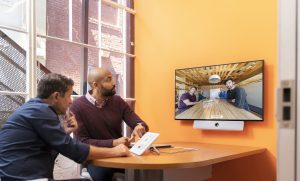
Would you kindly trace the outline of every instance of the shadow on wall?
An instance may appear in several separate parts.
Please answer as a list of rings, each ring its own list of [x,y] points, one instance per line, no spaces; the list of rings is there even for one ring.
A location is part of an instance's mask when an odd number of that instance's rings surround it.
[[[269,151],[265,151],[265,152],[258,155],[250,156],[239,159],[229,161],[213,165],[213,175],[212,179],[207,180],[210,181],[276,181],[276,160],[274,156]]]

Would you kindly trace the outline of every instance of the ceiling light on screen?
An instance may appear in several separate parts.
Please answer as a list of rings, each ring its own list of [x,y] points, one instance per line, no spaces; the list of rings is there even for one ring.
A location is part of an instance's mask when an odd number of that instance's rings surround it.
[[[209,82],[209,83],[213,84],[217,84],[217,83],[221,82],[221,79],[219,75],[215,74],[214,74],[210,76],[208,80]]]

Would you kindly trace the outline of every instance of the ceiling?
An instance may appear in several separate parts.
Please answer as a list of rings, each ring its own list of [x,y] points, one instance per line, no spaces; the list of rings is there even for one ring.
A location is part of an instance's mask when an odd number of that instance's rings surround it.
[[[180,69],[176,70],[176,76],[183,78],[185,78],[187,84],[198,85],[212,85],[208,81],[209,77],[214,74],[218,74],[221,78],[221,82],[217,84],[212,84],[214,85],[218,85],[223,84],[226,79],[231,78],[238,84],[240,82],[254,76],[261,79],[262,79],[262,76],[255,76],[262,73],[263,61],[255,61],[251,62],[247,62],[228,64],[210,66],[204,67],[200,67],[184,69]]]

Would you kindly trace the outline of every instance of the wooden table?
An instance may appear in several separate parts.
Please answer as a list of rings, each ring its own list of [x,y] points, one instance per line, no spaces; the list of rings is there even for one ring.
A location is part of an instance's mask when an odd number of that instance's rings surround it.
[[[193,143],[181,142],[169,143],[176,147],[195,148],[198,150],[192,151],[183,152],[175,153],[162,153],[158,155],[152,152],[147,152],[141,156],[133,156],[129,157],[113,158],[99,159],[91,161],[92,165],[98,166],[114,168],[123,168],[127,169],[126,176],[127,180],[140,180],[144,181],[151,180],[166,180],[165,176],[164,171],[168,170],[172,170],[176,169],[176,172],[179,172],[184,169],[189,170],[192,168],[210,166],[214,164],[243,157],[258,154],[263,152],[267,149],[261,148],[239,146],[219,145],[215,144]],[[141,171],[142,172],[134,172],[134,169]],[[175,180],[173,178],[168,180]],[[162,148],[161,151],[165,151]]]
[[[223,99],[216,99],[214,100],[202,100],[192,107],[181,113],[176,116],[176,119],[196,119],[194,120],[203,119],[214,119],[218,120],[222,119],[227,120],[225,119],[232,120],[259,120],[263,119],[254,114],[250,112],[240,108],[234,106],[234,105]]]

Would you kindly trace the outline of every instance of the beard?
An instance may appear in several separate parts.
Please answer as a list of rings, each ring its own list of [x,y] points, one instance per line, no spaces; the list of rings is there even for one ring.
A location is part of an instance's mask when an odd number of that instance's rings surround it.
[[[107,88],[102,87],[101,91],[101,95],[106,97],[115,95],[116,94],[115,87],[114,85],[114,87],[110,89],[105,89]]]

